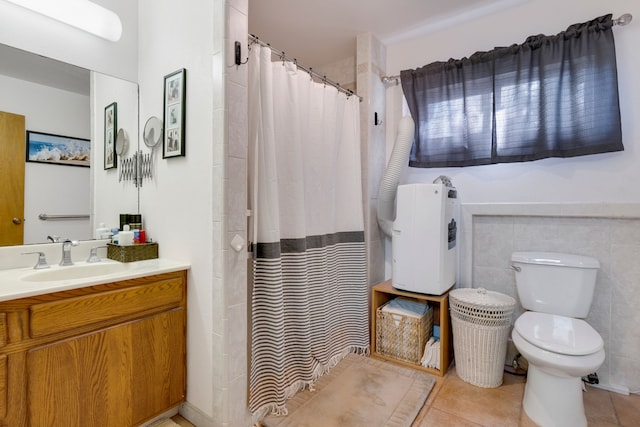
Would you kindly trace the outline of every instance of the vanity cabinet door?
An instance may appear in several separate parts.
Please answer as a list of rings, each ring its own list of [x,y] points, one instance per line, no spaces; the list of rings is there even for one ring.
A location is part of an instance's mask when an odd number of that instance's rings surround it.
[[[127,323],[80,336],[30,349],[27,353],[27,396],[30,403],[27,416],[30,426],[47,426],[62,425],[66,427],[117,426],[136,426],[185,400],[185,311],[182,306],[174,309]]]

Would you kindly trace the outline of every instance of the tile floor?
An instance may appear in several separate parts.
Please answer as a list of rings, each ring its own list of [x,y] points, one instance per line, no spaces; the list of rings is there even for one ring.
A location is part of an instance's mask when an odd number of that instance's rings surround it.
[[[524,393],[525,377],[504,374],[503,386],[491,389],[477,387],[463,381],[457,376],[454,365],[444,377],[438,379],[424,406],[418,415],[412,427],[429,427],[433,426],[444,427],[495,427],[499,426],[520,427],[532,427],[536,426],[525,413],[522,407],[522,398]],[[640,395],[625,396],[588,386],[584,396],[585,410],[589,427],[631,426],[640,426]]]
[[[197,427],[195,426],[183,417],[179,415],[177,415],[171,418],[176,424],[177,424],[182,427]]]
[[[438,377],[435,385],[412,427],[496,427],[500,426],[511,427],[534,427],[535,425],[523,411],[521,402],[524,392],[525,377],[504,374],[504,384],[497,388],[482,388],[466,383],[457,376],[454,365],[444,377]],[[626,396],[591,387],[588,387],[584,396],[585,408],[589,427],[607,427],[616,426],[635,427],[640,426],[640,395]],[[172,420],[183,427],[197,427],[178,415]]]

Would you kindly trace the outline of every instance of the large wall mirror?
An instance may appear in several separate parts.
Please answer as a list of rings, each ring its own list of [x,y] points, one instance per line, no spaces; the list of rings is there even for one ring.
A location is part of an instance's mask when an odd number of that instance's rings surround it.
[[[138,88],[136,83],[94,72],[0,44],[0,152],[5,159],[13,152],[14,161],[2,164],[6,160],[0,159],[0,223],[0,245],[30,244],[48,242],[48,236],[84,240],[93,238],[95,212],[110,199],[127,200],[114,209],[134,213],[138,205],[138,188],[119,180],[118,169],[105,170],[103,166],[104,152],[104,108],[113,102],[118,104],[118,129],[123,129],[130,137],[129,155],[138,148]],[[70,140],[67,151],[56,148],[55,141],[35,140],[29,145],[26,136],[27,131],[43,134],[91,141],[91,156],[90,167],[82,161],[81,144],[77,147]],[[22,139],[8,147],[8,139],[1,133],[12,129],[15,117],[23,117]],[[1,227],[22,227],[21,241],[3,241],[2,237],[9,234]],[[109,194],[102,195],[94,194],[94,188],[106,188]],[[24,203],[22,214],[13,210],[19,203],[21,197]]]

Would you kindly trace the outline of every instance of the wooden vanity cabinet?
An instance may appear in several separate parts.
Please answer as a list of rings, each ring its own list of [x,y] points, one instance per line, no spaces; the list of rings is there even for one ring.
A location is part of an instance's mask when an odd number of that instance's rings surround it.
[[[24,427],[58,426],[72,427],[109,426],[136,426],[176,406],[185,400],[186,374],[186,270],[16,300],[0,302],[0,426]]]

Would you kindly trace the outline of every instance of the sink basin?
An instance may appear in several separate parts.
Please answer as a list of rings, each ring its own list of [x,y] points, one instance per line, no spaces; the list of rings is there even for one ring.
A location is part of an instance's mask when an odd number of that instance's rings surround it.
[[[24,276],[20,279],[24,281],[35,282],[69,280],[88,278],[116,273],[125,271],[129,268],[128,264],[116,262],[98,262],[89,264],[76,264],[72,266],[57,266],[42,270],[35,271]]]

